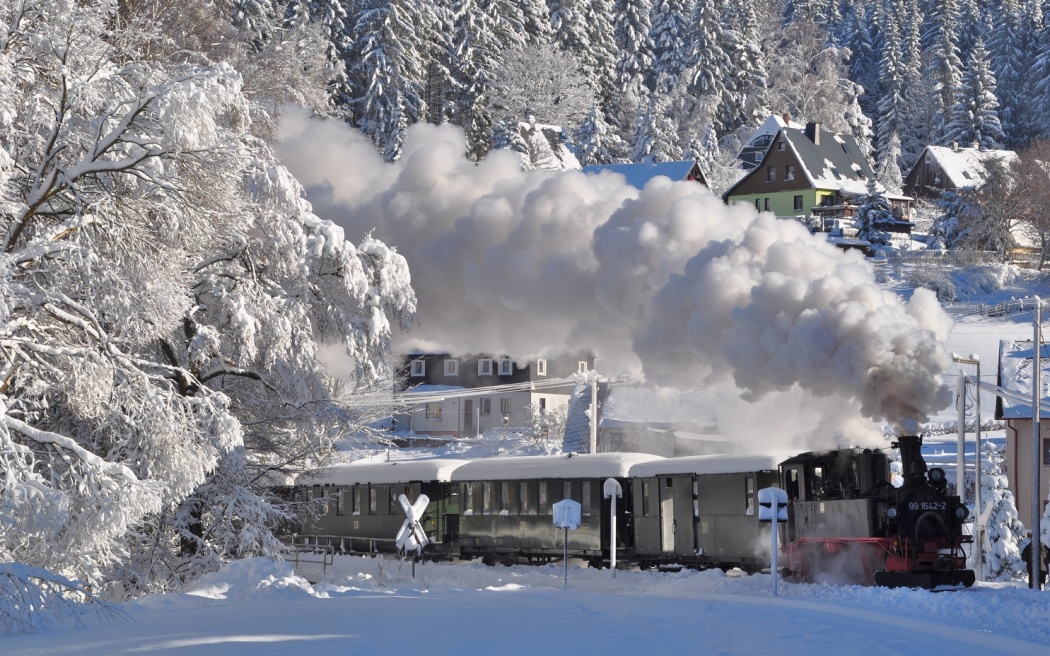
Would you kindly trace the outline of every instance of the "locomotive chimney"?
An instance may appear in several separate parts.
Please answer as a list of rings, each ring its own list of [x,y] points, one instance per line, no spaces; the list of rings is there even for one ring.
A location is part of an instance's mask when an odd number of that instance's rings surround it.
[[[897,445],[900,451],[902,467],[902,476],[906,482],[910,480],[913,475],[918,475],[925,474],[926,470],[925,462],[921,454],[922,437],[918,436],[902,436],[898,438]]]

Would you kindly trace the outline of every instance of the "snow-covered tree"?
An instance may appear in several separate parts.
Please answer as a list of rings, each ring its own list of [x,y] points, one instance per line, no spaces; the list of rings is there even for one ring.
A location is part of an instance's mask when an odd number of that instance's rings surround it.
[[[170,588],[236,555],[274,553],[278,547],[265,522],[284,514],[268,493],[269,473],[290,472],[330,450],[331,430],[349,419],[336,407],[315,350],[320,341],[343,342],[365,386],[378,377],[389,344],[391,321],[410,321],[415,303],[404,259],[371,238],[354,248],[339,228],[311,214],[301,189],[252,129],[280,94],[247,96],[238,70],[177,49],[179,34],[120,29],[116,3],[41,2],[0,8],[5,44],[0,51],[0,201],[4,256],[0,262],[0,349],[4,353],[0,392],[0,561],[15,561],[81,580],[116,595]],[[165,42],[180,56],[150,59]]]
[[[691,68],[691,50],[689,42],[690,31],[688,8],[684,0],[655,0],[651,13],[650,42],[652,43],[654,60],[648,87],[659,93],[669,93],[678,86],[684,73]]]
[[[353,62],[348,73],[353,87],[360,95],[353,100],[356,125],[373,140],[379,150],[392,160],[400,157],[400,146],[407,125],[417,122],[425,115],[426,109],[422,99],[425,67],[421,54],[425,51],[424,42],[418,30],[423,27],[413,3],[408,0],[371,0],[352,17]]]
[[[1005,137],[998,116],[998,101],[996,97],[996,81],[989,64],[988,55],[981,40],[978,40],[975,48],[971,54],[951,112],[951,119],[945,131],[945,140],[967,145],[975,143],[986,149],[999,149]]]
[[[991,510],[986,527],[987,547],[984,556],[985,560],[982,580],[1007,581],[1027,577],[1025,566],[1020,557],[1019,543],[1024,539],[1026,530],[1018,515],[1013,495],[1009,488],[1007,477],[1002,468],[1003,455],[988,441],[982,454],[981,498],[986,505],[991,504]]]
[[[606,121],[599,105],[595,102],[574,136],[575,152],[581,165],[603,164],[618,163],[623,157],[624,144],[620,138]]]
[[[890,233],[893,225],[897,220],[893,213],[892,208],[884,192],[878,189],[875,178],[868,179],[867,194],[858,199],[855,223],[858,230],[858,236],[874,245],[886,246],[890,244]]]
[[[681,160],[682,152],[678,139],[676,126],[666,113],[665,106],[658,93],[653,93],[645,104],[640,108],[636,123],[631,159],[634,163],[649,160],[659,162]]]
[[[494,68],[494,82],[489,96],[490,110],[499,121],[509,117],[520,122],[531,116],[540,123],[553,124],[573,129],[580,125],[593,103],[594,94],[579,63],[573,55],[548,44],[533,46],[515,46],[506,50],[502,62]]]

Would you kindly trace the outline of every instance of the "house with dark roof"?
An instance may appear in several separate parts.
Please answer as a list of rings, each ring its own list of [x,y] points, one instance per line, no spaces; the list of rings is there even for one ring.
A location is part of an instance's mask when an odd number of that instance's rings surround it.
[[[505,354],[452,354],[444,352],[418,352],[405,355],[395,369],[394,403],[401,408],[394,416],[394,431],[400,433],[472,438],[491,430],[523,428],[528,426],[525,406],[531,406],[539,413],[550,412],[567,405],[574,386],[573,375],[593,370],[594,354],[587,350],[550,357],[514,358]]]
[[[811,122],[800,128],[785,125],[779,129],[758,165],[722,195],[726,203],[743,202],[754,205],[757,210],[771,212],[782,218],[793,218],[805,223],[815,230],[826,231],[835,219],[851,221],[857,209],[857,199],[867,193],[868,181],[876,175],[853,136],[823,129],[818,123]],[[875,187],[884,193],[898,219],[898,232],[911,234],[911,197],[890,193],[879,183]]]
[[[607,171],[623,175],[627,183],[640,190],[652,179],[659,176],[663,176],[675,181],[694,181],[707,186],[707,181],[698,163],[692,160],[667,162],[647,162],[628,164],[590,165],[583,167],[583,172],[589,174],[600,174]]]
[[[988,163],[992,160],[998,159],[1006,166],[1017,159],[1017,153],[1009,150],[990,150],[977,147],[961,148],[955,143],[950,147],[930,145],[924,149],[907,175],[904,182],[904,192],[911,196],[938,199],[944,191],[956,191],[965,187],[978,188],[984,184]]]

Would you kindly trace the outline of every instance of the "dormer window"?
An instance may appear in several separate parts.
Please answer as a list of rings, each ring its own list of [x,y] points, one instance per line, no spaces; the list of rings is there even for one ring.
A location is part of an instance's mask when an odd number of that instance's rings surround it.
[[[537,375],[542,376],[547,376],[547,363],[546,359],[537,359]]]
[[[458,376],[458,360],[454,359],[448,359],[444,361],[444,376]]]
[[[478,359],[478,376],[491,376],[493,373],[493,363],[491,359],[486,358]]]
[[[588,363],[584,361],[580,361],[579,363],[578,361],[578,372],[581,373],[586,373],[588,370]]]
[[[501,358],[499,365],[499,375],[503,376],[512,374],[512,362],[510,358]]]
[[[421,359],[411,361],[411,377],[425,377],[425,361]]]

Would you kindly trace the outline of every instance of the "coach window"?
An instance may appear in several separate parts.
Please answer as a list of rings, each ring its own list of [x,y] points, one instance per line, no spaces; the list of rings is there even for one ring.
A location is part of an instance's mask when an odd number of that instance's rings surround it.
[[[565,500],[567,499],[572,500],[572,482],[564,482],[562,486],[563,492],[562,499]]]
[[[1050,465],[1050,439],[1043,438],[1042,442],[1043,448],[1043,465],[1046,466]]]
[[[592,515],[592,484],[589,480],[582,483],[581,497],[582,515],[587,516]]]
[[[358,517],[361,513],[361,486],[356,485],[352,488],[353,500],[353,515]]]
[[[492,484],[487,482],[482,484],[482,514],[487,515],[492,514]]]
[[[501,515],[509,514],[512,509],[511,500],[511,483],[507,482],[502,482],[500,485],[500,502],[499,507]]]
[[[753,516],[755,513],[755,501],[754,494],[755,482],[753,474],[746,474],[745,478],[746,480],[746,516]]]
[[[377,514],[377,488],[374,486],[369,486],[369,514],[373,515]]]
[[[397,514],[401,509],[399,499],[400,492],[398,486],[392,484],[389,488],[389,503],[388,514],[393,515]]]
[[[538,482],[538,514],[548,514],[547,482]]]
[[[528,491],[528,484],[524,482],[518,482],[518,515],[525,515],[529,514]]]
[[[465,516],[470,516],[474,514],[474,484],[465,482],[463,490],[463,503],[464,507],[463,514]]]
[[[642,516],[650,516],[650,481],[642,481]]]
[[[338,497],[337,515],[344,516],[349,514],[351,508],[352,488],[343,488],[339,490]]]

